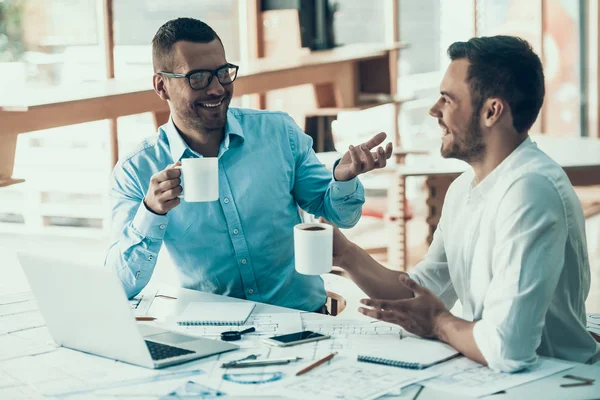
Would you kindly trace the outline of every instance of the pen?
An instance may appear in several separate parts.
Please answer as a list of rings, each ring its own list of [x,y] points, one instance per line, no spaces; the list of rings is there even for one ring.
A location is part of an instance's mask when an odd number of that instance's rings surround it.
[[[155,317],[143,316],[138,316],[137,318],[136,316],[136,321],[152,321],[156,319]]]
[[[296,377],[304,374],[321,365],[331,360],[337,353],[332,353],[327,356],[319,360],[303,369],[296,373]]]
[[[420,395],[424,387],[425,386],[419,385],[418,385],[419,387],[412,399],[413,400],[417,400]]]
[[[232,368],[255,367],[260,366],[279,365],[286,364],[297,361],[303,359],[299,357],[294,357],[292,358],[270,359],[241,361],[224,363],[221,367],[224,368]]]

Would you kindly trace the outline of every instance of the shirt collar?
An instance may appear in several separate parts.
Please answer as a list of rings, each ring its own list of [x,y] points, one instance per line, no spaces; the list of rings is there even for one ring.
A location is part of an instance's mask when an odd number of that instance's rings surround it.
[[[162,127],[166,134],[169,144],[171,155],[174,162],[179,161],[183,158],[196,157],[203,157],[201,155],[191,149],[183,139],[171,118],[170,117],[168,123]],[[225,131],[225,136],[219,152],[219,156],[231,146],[234,145],[241,145],[244,141],[244,135],[240,124],[235,117],[235,114],[230,110],[228,110]]]
[[[479,198],[485,199],[486,195],[491,191],[494,185],[502,175],[504,170],[510,167],[511,163],[521,152],[530,147],[535,145],[535,144],[528,135],[527,138],[487,176],[482,181],[478,183],[475,182],[475,175],[473,179],[470,192],[470,198]]]

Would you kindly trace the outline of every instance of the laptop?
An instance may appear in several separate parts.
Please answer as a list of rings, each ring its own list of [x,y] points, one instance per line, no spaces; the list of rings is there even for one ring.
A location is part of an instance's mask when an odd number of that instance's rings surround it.
[[[217,340],[199,338],[137,322],[120,281],[114,272],[109,268],[93,268],[74,263],[48,259],[28,253],[18,253],[18,258],[30,285],[31,290],[36,299],[40,311],[55,342],[60,346],[148,368],[157,369],[238,349],[237,345]]]

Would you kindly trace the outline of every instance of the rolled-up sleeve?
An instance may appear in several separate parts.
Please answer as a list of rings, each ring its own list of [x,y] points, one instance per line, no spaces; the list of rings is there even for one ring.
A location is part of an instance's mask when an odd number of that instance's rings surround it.
[[[332,173],[318,159],[312,147],[312,138],[304,133],[288,115],[288,133],[295,160],[295,177],[293,189],[293,194],[299,206],[304,210],[318,217],[322,217],[342,228],[352,228],[358,221],[362,213],[362,206],[365,200],[364,189],[358,178],[343,182],[335,180]]]
[[[491,369],[506,372],[514,372],[530,366],[537,361],[536,349],[540,346],[546,314],[551,302],[563,267],[568,229],[566,219],[566,211],[558,191],[547,177],[533,173],[520,178],[510,186],[501,200],[496,219],[496,243],[493,251],[492,278],[484,300],[482,317],[473,328],[474,340]]]
[[[423,260],[409,273],[410,277],[422,286],[430,290],[443,301],[447,308],[451,309],[457,301],[457,295],[451,280],[443,239],[443,217],[442,217],[434,233],[433,240]]]

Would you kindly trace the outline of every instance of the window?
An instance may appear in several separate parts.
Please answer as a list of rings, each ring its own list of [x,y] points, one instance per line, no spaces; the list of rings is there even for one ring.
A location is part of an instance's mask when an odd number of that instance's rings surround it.
[[[580,76],[582,65],[581,61],[580,38],[581,14],[578,1],[568,0],[539,0],[535,1],[503,0],[478,0],[478,10],[477,29],[479,35],[493,35],[502,34],[518,36],[527,40],[542,59],[546,84],[546,93],[541,114],[531,131],[537,133],[542,133],[560,136],[578,136],[582,134],[581,113],[581,80]]]
[[[344,0],[335,2],[336,8],[334,15],[334,36],[336,45],[343,45],[368,42],[378,42],[383,43],[386,39],[385,14],[387,5],[387,1]]]
[[[105,66],[103,49],[99,46],[98,29],[98,16],[95,0],[51,0],[39,1],[14,0],[0,2],[0,38],[7,38],[0,41],[0,75],[11,77],[9,84],[22,85],[26,82],[35,86],[47,86],[105,79]],[[70,24],[64,24],[67,19]]]

